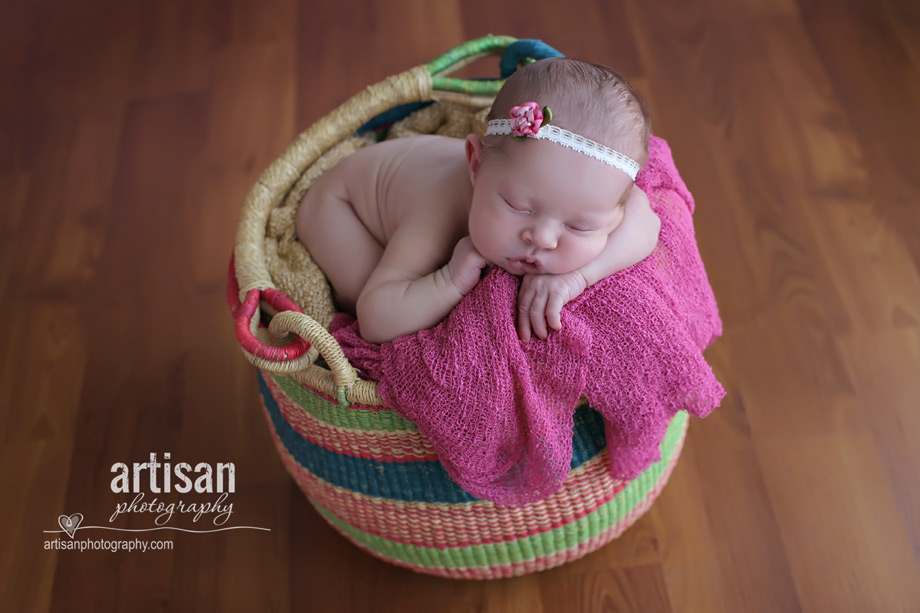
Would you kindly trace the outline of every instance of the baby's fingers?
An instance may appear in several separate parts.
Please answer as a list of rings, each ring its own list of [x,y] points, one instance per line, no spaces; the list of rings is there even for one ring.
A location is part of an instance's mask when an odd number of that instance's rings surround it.
[[[546,325],[546,303],[547,297],[545,293],[540,292],[536,294],[533,301],[531,302],[529,311],[530,323],[536,336],[541,339],[545,339],[548,335],[548,331]]]
[[[564,305],[563,295],[554,293],[551,294],[547,303],[546,312],[546,318],[550,327],[555,330],[559,330],[562,328],[561,319],[561,310]]]
[[[518,301],[517,326],[519,337],[522,342],[528,342],[531,336],[530,315],[530,306],[533,299],[533,293],[529,291],[523,291],[519,294]]]

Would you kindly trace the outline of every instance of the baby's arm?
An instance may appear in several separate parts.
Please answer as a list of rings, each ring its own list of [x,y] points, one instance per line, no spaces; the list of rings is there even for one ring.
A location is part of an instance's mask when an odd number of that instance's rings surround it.
[[[623,221],[610,235],[604,249],[595,259],[578,270],[585,279],[587,287],[611,275],[634,265],[648,257],[656,247],[661,226],[660,220],[650,207],[647,195],[638,186],[633,186],[629,197],[626,202]]]
[[[424,263],[436,258],[439,252],[437,240],[421,238],[431,235],[430,229],[401,226],[390,240],[379,264],[372,274],[358,299],[356,310],[362,338],[373,343],[384,343],[401,336],[434,326],[444,318],[479,281],[481,272],[488,264],[473,246],[469,237],[462,238],[455,247],[450,262],[433,272],[424,275]]]
[[[661,223],[656,214],[652,211],[646,194],[634,185],[625,206],[623,221],[609,236],[604,250],[592,261],[579,269],[568,273],[555,275],[524,275],[518,298],[518,331],[520,339],[525,342],[530,339],[532,329],[539,338],[544,339],[548,335],[547,324],[554,330],[561,329],[561,310],[563,306],[581,294],[586,288],[607,277],[640,262],[651,254],[657,244]]]

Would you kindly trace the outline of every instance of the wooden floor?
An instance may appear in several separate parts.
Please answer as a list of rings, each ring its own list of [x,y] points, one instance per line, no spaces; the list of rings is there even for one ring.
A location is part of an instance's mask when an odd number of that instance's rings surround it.
[[[353,0],[61,1],[3,2],[0,32],[0,495],[0,600],[7,611],[768,611],[920,611],[920,6],[913,0],[636,0],[514,3],[398,0],[377,5]],[[311,509],[279,461],[257,399],[255,371],[240,355],[224,300],[226,270],[242,200],[255,178],[301,130],[360,89],[488,32],[544,39],[565,53],[619,67],[651,103],[655,133],[667,139],[698,204],[695,220],[699,245],[720,305],[726,333],[706,354],[729,394],[712,417],[692,423],[687,448],[669,484],[652,510],[617,542],[570,565],[540,574],[493,582],[459,582],[423,576],[382,563],[348,544]],[[233,523],[272,529],[196,534],[167,531],[139,536],[172,540],[172,552],[46,551],[60,516],[81,513],[84,525],[104,525],[124,495],[111,492],[112,464],[146,461],[152,451],[179,461],[236,464]],[[149,527],[150,517],[131,517],[125,526]]]

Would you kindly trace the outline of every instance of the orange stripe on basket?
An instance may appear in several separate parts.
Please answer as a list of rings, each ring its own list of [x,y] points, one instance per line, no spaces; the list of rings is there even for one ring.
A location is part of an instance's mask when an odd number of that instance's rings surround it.
[[[600,548],[617,538],[646,512],[658,497],[669,479],[679,457],[683,442],[683,438],[677,445],[667,467],[653,488],[634,509],[604,532],[567,549],[561,550],[548,555],[517,563],[472,567],[459,567],[429,566],[410,564],[402,560],[394,559],[355,541],[349,535],[342,533],[351,542],[364,551],[389,563],[418,572],[456,579],[468,579],[473,580],[506,578],[550,569],[580,558]]]
[[[334,453],[367,459],[390,462],[433,461],[438,460],[430,441],[417,431],[408,431],[364,430],[331,425],[319,419],[290,399],[270,376],[263,378],[276,402],[283,417],[299,435],[310,442]]]
[[[506,506],[483,500],[457,504],[441,503],[411,503],[367,496],[331,484],[307,471],[290,455],[272,430],[273,435],[284,463],[301,488],[319,504],[353,527],[388,540],[416,546],[458,547],[511,541],[561,527],[593,512],[611,500],[627,484],[611,479],[609,472],[609,459],[606,450],[571,473],[560,490],[545,500],[517,507]]]

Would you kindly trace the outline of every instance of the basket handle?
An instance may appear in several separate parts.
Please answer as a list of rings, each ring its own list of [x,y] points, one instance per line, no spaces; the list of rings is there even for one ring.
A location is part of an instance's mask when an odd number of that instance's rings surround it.
[[[304,370],[314,362],[317,354],[322,356],[330,370],[338,402],[347,408],[351,403],[347,396],[356,383],[365,383],[358,378],[356,369],[352,367],[335,338],[313,318],[303,313],[298,305],[281,292],[274,289],[253,289],[248,292],[244,301],[239,300],[239,291],[235,273],[234,258],[231,254],[228,274],[227,293],[228,305],[235,320],[236,335],[244,355],[249,361],[262,370],[284,374]],[[251,330],[256,323],[252,320],[262,299],[279,312],[273,316],[268,326],[269,333],[276,338],[283,339],[294,334],[295,340],[284,346],[273,346],[262,343]],[[364,398],[366,404],[374,404],[371,390],[358,389],[358,396]]]
[[[295,334],[299,340],[308,340],[323,358],[332,373],[336,389],[340,391],[340,402],[347,406],[348,402],[344,400],[344,392],[358,380],[357,371],[349,362],[337,340],[327,330],[311,317],[301,312],[286,310],[274,315],[267,329],[275,336],[281,337],[291,334]]]
[[[253,329],[261,324],[253,321],[261,301],[265,301],[275,309],[281,311],[292,310],[296,312],[302,312],[299,306],[281,292],[272,288],[252,289],[247,292],[244,301],[239,300],[239,287],[235,272],[234,257],[232,253],[228,271],[227,296],[228,305],[235,320],[235,329],[237,338],[244,352],[248,357],[284,363],[299,359],[307,353],[312,344],[301,338],[285,346],[273,346],[262,343],[253,333]]]
[[[518,39],[508,36],[497,36],[489,35],[460,45],[446,52],[425,66],[431,76],[432,90],[454,92],[480,96],[495,96],[508,77],[523,63],[553,57],[563,57],[560,52],[537,39]],[[499,67],[501,76],[497,79],[468,80],[447,77],[446,75],[484,56],[500,54],[501,56]]]
[[[330,333],[311,317],[303,313],[299,306],[281,292],[274,289],[250,290],[243,302],[239,302],[233,257],[231,254],[228,276],[227,293],[228,304],[236,322],[236,335],[246,357],[259,368],[275,372],[287,373],[303,368],[305,359],[308,365],[315,360],[315,355],[310,355],[311,346],[323,357],[333,374],[333,378],[337,388],[350,387],[357,379],[357,371],[351,366],[338,343]],[[276,338],[283,339],[293,334],[297,337],[286,346],[273,346],[262,343],[252,332],[253,318],[262,299],[279,312],[273,316],[267,330]]]

